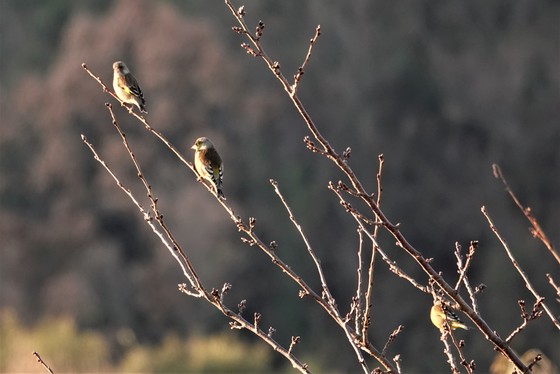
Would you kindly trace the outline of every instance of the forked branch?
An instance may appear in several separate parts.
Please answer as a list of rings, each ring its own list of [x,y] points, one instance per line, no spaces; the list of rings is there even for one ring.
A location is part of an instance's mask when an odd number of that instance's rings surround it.
[[[530,207],[524,207],[520,202],[510,187],[502,172],[498,164],[493,164],[492,166],[494,177],[500,180],[504,184],[506,191],[510,196],[516,205],[522,212],[527,219],[532,225],[531,232],[533,236],[539,239],[545,246],[560,265],[560,254],[556,250],[550,240],[544,232],[537,220],[533,215]]]
[[[492,342],[503,355],[515,365],[517,369],[524,373],[530,370],[527,367],[503,339],[501,339],[455,290],[451,285],[446,282],[438,272],[434,270],[427,260],[423,257],[421,253],[409,243],[400,231],[399,226],[392,223],[381,210],[371,194],[367,192],[347,161],[346,153],[341,154],[337,153],[327,140],[320,132],[295,91],[281,71],[279,62],[272,60],[261,46],[262,38],[256,39],[249,33],[244,18],[235,9],[229,0],[224,1],[237,21],[241,30],[240,34],[248,38],[258,57],[262,59],[269,69],[279,81],[312,135],[322,148],[320,154],[328,158],[344,173],[350,182],[354,195],[359,196],[377,218],[382,225],[397,241],[397,245],[405,251],[419,266],[450,298],[454,300],[484,334],[488,340]]]
[[[537,292],[535,288],[530,281],[528,277],[519,264],[513,255],[506,241],[501,235],[490,217],[484,205],[481,209],[484,216],[487,220],[492,231],[501,243],[514,267],[518,272],[524,281],[527,288],[533,295],[537,301],[542,300],[541,304],[543,308],[556,328],[560,330],[560,323],[553,313],[544,302],[544,298]]]

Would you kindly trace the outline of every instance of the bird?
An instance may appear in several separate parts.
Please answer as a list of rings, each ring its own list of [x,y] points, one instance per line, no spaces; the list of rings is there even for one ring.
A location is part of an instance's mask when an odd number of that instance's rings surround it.
[[[143,93],[136,79],[123,61],[117,61],[113,63],[114,76],[113,74],[113,87],[118,98],[120,98],[124,103],[136,105],[141,112],[147,113],[145,106],[146,105]]]
[[[212,142],[207,137],[199,137],[191,148],[195,150],[194,161],[195,168],[199,175],[211,183],[219,198],[226,200],[222,190],[223,172],[223,165],[220,157]]]
[[[444,304],[438,299],[433,305],[430,312],[430,317],[432,322],[438,329],[443,330],[445,327],[445,320],[452,330],[459,328],[469,330],[469,327],[464,324],[460,319],[456,313],[449,307]]]

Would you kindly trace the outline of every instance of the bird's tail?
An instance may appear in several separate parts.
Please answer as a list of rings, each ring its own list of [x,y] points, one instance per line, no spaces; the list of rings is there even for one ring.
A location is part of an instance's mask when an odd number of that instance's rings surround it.
[[[221,188],[218,188],[217,191],[218,197],[224,200],[226,200],[226,198]]]
[[[471,329],[466,325],[461,322],[453,321],[450,324],[452,328],[459,328],[467,330]]]
[[[140,94],[137,101],[140,111],[144,113],[148,113],[146,110],[146,102],[144,98],[143,94]]]

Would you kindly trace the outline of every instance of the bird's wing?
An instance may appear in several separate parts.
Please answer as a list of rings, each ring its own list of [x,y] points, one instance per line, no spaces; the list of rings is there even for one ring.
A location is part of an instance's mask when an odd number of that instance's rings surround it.
[[[128,93],[138,97],[143,97],[143,94],[141,89],[138,83],[132,74],[125,74],[124,77],[125,83],[124,87],[127,91]]]

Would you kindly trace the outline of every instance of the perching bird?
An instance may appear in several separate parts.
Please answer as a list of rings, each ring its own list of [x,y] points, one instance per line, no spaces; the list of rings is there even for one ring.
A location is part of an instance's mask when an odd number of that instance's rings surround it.
[[[457,328],[461,328],[467,330],[469,329],[460,319],[456,313],[447,306],[440,301],[438,299],[434,304],[431,309],[430,316],[432,323],[439,329],[443,331],[445,324],[446,319],[449,326],[452,330]]]
[[[148,113],[145,109],[145,100],[141,89],[137,81],[123,61],[115,61],[113,65],[114,74],[113,79],[113,87],[117,96],[126,103],[136,105],[141,112]]]
[[[222,161],[212,142],[207,137],[199,137],[191,148],[195,150],[194,161],[195,168],[200,176],[211,183],[218,195],[218,197],[225,199],[225,197],[222,191],[223,169]]]

